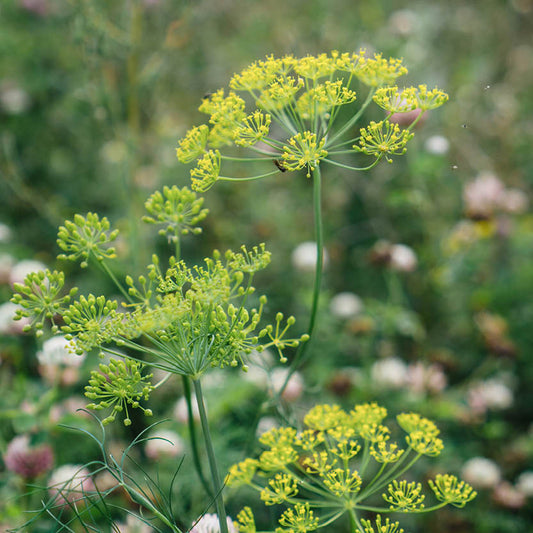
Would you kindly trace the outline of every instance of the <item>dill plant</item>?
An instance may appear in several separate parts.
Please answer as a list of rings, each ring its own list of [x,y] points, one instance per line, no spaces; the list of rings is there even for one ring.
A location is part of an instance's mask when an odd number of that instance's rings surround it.
[[[189,233],[198,234],[202,230],[198,225],[207,215],[202,199],[189,189],[173,186],[154,193],[146,202],[145,223],[163,227],[159,230],[175,248],[165,268],[155,253],[144,274],[135,279],[128,274],[121,282],[113,272],[111,264],[117,257],[113,245],[119,231],[111,229],[109,221],[93,213],[77,215],[58,229],[58,244],[64,253],[59,255],[60,259],[80,262],[82,269],[93,263],[109,275],[122,295],[122,302],[108,299],[105,295],[82,294],[75,300],[76,288],[62,296],[65,280],[63,272],[51,271],[29,274],[23,284],[16,284],[13,301],[20,305],[18,318],[29,317],[39,336],[62,331],[74,352],[79,354],[94,350],[111,357],[109,364],[100,364],[98,370],[93,370],[85,394],[92,401],[87,408],[108,413],[102,421],[106,425],[121,416],[126,426],[131,424],[130,410],[138,409],[151,417],[152,411],[144,406],[152,390],[160,386],[171,374],[182,376],[188,401],[190,428],[195,465],[208,495],[214,499],[223,532],[227,531],[221,480],[210,434],[201,384],[201,377],[211,369],[241,366],[246,371],[246,356],[254,350],[272,348],[278,352],[281,360],[286,361],[283,351],[288,346],[295,347],[308,339],[307,334],[297,338],[289,338],[286,333],[296,319],[277,313],[274,325],[260,326],[266,295],[256,296],[257,306],[248,310],[247,302],[255,290],[252,284],[255,273],[269,265],[271,257],[263,244],[248,249],[244,246],[237,252],[229,250],[223,254],[216,250],[200,265],[189,266],[180,256],[180,238]],[[212,483],[206,482],[199,459],[190,402],[191,382],[197,399]],[[168,373],[164,379],[152,386],[146,366]],[[180,531],[170,517],[165,517],[153,507],[147,506],[173,530]],[[59,315],[64,325],[56,324]]]
[[[209,499],[215,503],[221,533],[228,533],[222,483],[210,434],[201,384],[203,375],[213,368],[246,366],[246,356],[253,350],[276,349],[283,364],[285,347],[297,348],[285,384],[278,392],[277,400],[292,373],[301,362],[315,325],[322,271],[323,251],[321,168],[324,164],[362,172],[405,152],[416,122],[403,129],[389,120],[391,113],[420,109],[421,113],[442,105],[448,98],[444,92],[421,85],[399,89],[395,81],[407,71],[400,60],[368,56],[363,50],[351,54],[335,52],[297,59],[292,56],[255,62],[231,79],[228,93],[223,88],[203,100],[199,110],[209,115],[208,123],[193,127],[178,144],[177,157],[183,164],[195,164],[191,171],[192,188],[165,187],[147,199],[144,223],[156,225],[175,250],[166,265],[155,254],[144,275],[118,279],[111,264],[117,258],[113,243],[118,234],[106,218],[92,212],[65,222],[58,232],[59,258],[99,267],[112,279],[122,296],[122,302],[93,294],[76,296],[76,287],[66,294],[64,273],[56,270],[30,274],[23,284],[16,284],[13,301],[21,306],[18,317],[28,317],[39,336],[63,332],[75,353],[97,350],[112,359],[92,372],[86,391],[90,409],[107,412],[103,424],[112,423],[119,415],[127,426],[131,423],[130,410],[139,409],[150,417],[153,412],[145,406],[151,391],[164,382],[152,384],[148,367],[181,376],[188,403],[193,462]],[[230,486],[251,485],[266,505],[287,505],[275,533],[309,532],[329,525],[348,514],[351,530],[363,533],[402,533],[399,524],[381,516],[388,512],[427,512],[449,504],[461,507],[476,496],[471,487],[450,475],[439,475],[429,483],[439,503],[424,509],[421,484],[398,479],[423,455],[438,456],[443,446],[434,423],[413,413],[399,415],[398,423],[407,433],[405,448],[389,443],[390,430],[383,423],[386,410],[374,404],[364,404],[347,413],[337,406],[315,406],[303,419],[304,428],[285,427],[265,433],[259,440],[266,449],[256,459],[248,458],[231,468],[225,482]],[[219,181],[255,180],[302,170],[312,180],[317,254],[313,298],[307,333],[295,339],[286,335],[295,318],[278,313],[272,326],[260,327],[266,296],[253,296],[257,305],[249,310],[254,274],[268,265],[271,257],[263,245],[222,253],[216,251],[200,265],[190,266],[181,258],[181,236],[202,232],[198,225],[208,214],[196,192],[205,192]],[[117,463],[104,462],[102,467],[111,471],[132,497],[174,532],[181,532],[169,508],[163,509],[139,492]],[[203,475],[191,408],[191,383],[197,400],[211,477],[210,483]],[[242,178],[224,175],[226,161],[262,162],[272,166],[267,172]],[[389,113],[385,119],[360,126],[359,122],[372,101]],[[236,526],[241,532],[256,533],[253,511],[247,506],[240,512]],[[363,102],[351,85],[356,81],[367,88]],[[380,490],[388,507],[379,507],[372,503]],[[345,162],[349,154],[361,160],[357,167]],[[362,516],[364,512],[378,513],[373,522]]]
[[[208,123],[193,127],[178,144],[177,157],[180,162],[195,165],[190,171],[193,190],[204,192],[220,181],[238,182],[264,179],[276,174],[304,171],[307,178],[313,180],[314,235],[317,248],[314,288],[307,334],[312,335],[315,325],[322,274],[324,246],[321,200],[322,192],[321,167],[329,166],[360,172],[370,170],[383,159],[392,164],[392,157],[405,154],[408,142],[414,137],[413,129],[425,112],[439,107],[448,100],[448,95],[437,88],[430,89],[424,84],[413,87],[399,87],[396,80],[408,71],[399,58],[384,58],[381,53],[370,57],[363,49],[354,53],[341,53],[337,51],[299,58],[290,55],[279,58],[270,57],[252,64],[231,78],[228,88],[220,89],[202,101],[199,110],[209,116]],[[243,164],[260,162],[271,166],[269,171],[256,175],[234,177],[226,175],[224,162],[239,161]],[[393,113],[416,110],[421,111],[415,121],[404,129],[389,120]],[[373,103],[388,113],[383,120],[361,125],[366,110]],[[309,343],[304,343],[298,349],[279,395],[304,356]],[[350,156],[357,158],[357,164],[348,164],[345,159]]]

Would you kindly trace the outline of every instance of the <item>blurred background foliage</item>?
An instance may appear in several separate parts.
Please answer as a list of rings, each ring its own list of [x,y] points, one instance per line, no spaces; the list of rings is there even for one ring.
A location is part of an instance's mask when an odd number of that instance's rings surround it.
[[[303,55],[331,51],[357,51],[360,47],[403,59],[410,72],[402,83],[437,85],[449,93],[450,103],[426,117],[405,156],[359,176],[341,169],[324,172],[325,229],[328,257],[317,333],[302,373],[304,392],[286,400],[295,417],[313,403],[379,401],[393,414],[411,408],[439,421],[448,449],[431,468],[458,472],[470,458],[489,458],[493,471],[470,474],[481,495],[463,511],[441,511],[404,526],[408,532],[530,532],[531,526],[533,435],[532,417],[533,219],[527,205],[533,183],[533,44],[533,0],[440,0],[436,1],[260,0],[3,0],[0,8],[0,303],[8,301],[17,266],[29,259],[66,270],[86,292],[105,289],[105,279],[56,261],[56,227],[79,212],[97,211],[122,230],[119,268],[140,273],[154,247],[165,251],[165,243],[139,222],[146,196],[164,185],[187,185],[189,170],[175,159],[176,144],[190,126],[205,120],[197,110],[203,96],[225,86],[232,74],[266,55]],[[273,179],[236,186],[220,184],[205,195],[210,213],[201,236],[184,241],[184,257],[197,262],[215,246],[222,249],[265,242],[273,254],[272,266],[256,280],[259,291],[269,294],[269,308],[295,314],[303,331],[307,318],[313,275],[297,266],[297,245],[312,240],[311,184],[302,173],[280,174]],[[96,451],[89,440],[79,437],[73,454],[71,434],[56,423],[91,424],[70,411],[80,403],[87,373],[97,359],[90,353],[73,382],[50,384],[35,357],[41,346],[15,329],[3,309],[0,319],[0,381],[3,387],[0,438],[2,452],[15,436],[28,433],[53,447],[56,465],[91,460]],[[256,414],[253,405],[263,397],[260,388],[232,373],[223,373],[209,385],[210,409],[224,466],[242,458]],[[0,474],[0,523],[17,524],[27,503],[17,497],[26,489],[19,476],[5,469]],[[179,474],[178,511],[186,528],[205,507],[202,493],[186,460]],[[185,438],[188,432],[172,410],[181,385],[171,382],[153,396],[153,410]],[[141,419],[129,429],[111,428],[110,440],[119,447],[146,426]],[[417,261],[392,265],[390,245],[403,243]],[[248,501],[243,493],[229,501],[232,517]],[[349,311],[333,297],[352,292]],[[148,472],[157,465],[140,450]]]

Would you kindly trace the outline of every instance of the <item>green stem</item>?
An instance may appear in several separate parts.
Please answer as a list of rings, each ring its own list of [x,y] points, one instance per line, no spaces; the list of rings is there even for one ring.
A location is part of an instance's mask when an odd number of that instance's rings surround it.
[[[372,89],[368,94],[366,99],[357,113],[334,135],[330,138],[328,140],[325,147],[326,149],[331,145],[357,122],[370,103],[375,92],[375,89]]]
[[[294,358],[289,368],[287,375],[283,384],[274,397],[275,399],[281,397],[285,389],[290,378],[294,373],[305,355],[315,327],[323,269],[324,248],[323,237],[323,227],[321,197],[321,174],[318,164],[312,172],[313,176],[313,197],[315,232],[315,237],[317,248],[317,255],[311,311],[307,333],[309,336],[309,340],[299,345]]]
[[[200,380],[195,378],[193,382],[198,405],[204,438],[211,473],[215,502],[220,528],[220,533],[228,533],[226,514],[222,493],[223,487],[218,469],[214,450],[210,433]]]
[[[132,303],[133,301],[126,289],[123,287],[105,261],[97,261],[97,263],[113,282],[118,289],[128,302]]]
[[[267,157],[236,157],[221,155],[221,159],[224,160],[242,162],[247,162],[266,161],[270,161],[278,155],[276,153],[272,153]]]
[[[353,509],[354,508],[349,508],[349,512],[350,522],[351,529],[354,533],[358,531],[362,531],[361,525]]]
[[[127,484],[122,480],[119,484],[128,494],[132,500],[148,509],[175,533],[182,533],[182,531],[161,512],[157,508],[151,501],[138,491],[131,486]]]
[[[277,168],[276,170],[260,175],[255,176],[251,177],[236,178],[220,176],[217,179],[221,181],[250,181],[264,178],[278,173],[279,171]]]
[[[186,400],[188,416],[188,422],[189,435],[193,456],[193,460],[195,468],[202,485],[209,496],[213,499],[213,493],[203,473],[199,453],[198,444],[196,436],[196,431],[191,400],[191,390],[189,378],[186,376],[182,376],[184,391],[184,395]]]
[[[416,461],[421,458],[421,454],[418,454],[404,466],[400,469],[402,463],[404,458],[400,459],[391,470],[387,473],[385,478],[375,484],[371,489],[368,487],[358,495],[356,501],[360,501],[365,498],[378,491],[382,488],[390,483],[394,479],[396,479],[413,466]],[[404,455],[405,459],[407,456],[407,452]]]
[[[381,157],[378,157],[371,165],[364,167],[354,167],[340,163],[336,161],[329,159],[324,159],[324,161],[335,166],[355,171],[365,171],[373,168],[380,161]]]

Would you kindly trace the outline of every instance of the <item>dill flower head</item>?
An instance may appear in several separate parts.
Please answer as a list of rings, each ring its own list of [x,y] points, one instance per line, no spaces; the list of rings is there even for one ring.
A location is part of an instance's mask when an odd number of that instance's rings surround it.
[[[438,429],[433,422],[415,413],[404,413],[397,417],[398,425],[408,433],[404,447],[390,438],[399,431],[386,425],[387,410],[375,403],[357,404],[349,413],[337,405],[316,405],[303,416],[302,429],[290,427],[274,427],[260,436],[259,440],[264,449],[257,458],[248,458],[231,467],[225,483],[230,487],[249,486],[259,492],[260,498],[266,506],[283,505],[287,508],[279,515],[276,533],[295,531],[312,531],[332,523],[348,512],[353,518],[368,511],[367,498],[372,498],[371,509],[378,514],[393,511],[408,513],[426,512],[447,505],[462,507],[477,495],[469,485],[448,474],[439,474],[424,487],[420,482],[397,479],[423,455],[432,456],[442,448]],[[357,533],[402,533],[400,525],[376,514],[375,520],[360,519],[363,528]],[[243,531],[255,533],[255,522],[251,508],[246,508],[238,514],[239,528]],[[432,490],[436,503],[432,505],[428,502],[427,488]],[[382,507],[376,506],[376,496],[382,496]]]
[[[114,248],[108,245],[118,237],[118,230],[111,230],[109,221],[106,217],[100,218],[98,214],[89,212],[85,217],[76,213],[73,221],[65,221],[64,225],[59,228],[57,242],[59,246],[65,253],[57,257],[61,259],[67,259],[73,261],[81,259],[80,267],[86,268],[91,257],[100,262],[105,259],[113,258],[116,256]]]
[[[196,165],[191,169],[192,187],[198,191],[206,191],[218,181],[233,181],[259,179],[281,172],[291,172],[305,169],[307,177],[319,170],[320,165],[329,164],[359,170],[368,169],[383,158],[391,162],[391,156],[405,153],[407,142],[413,137],[410,131],[426,111],[446,103],[447,95],[439,89],[428,89],[426,85],[399,89],[395,82],[408,71],[399,58],[385,58],[382,54],[368,55],[364,49],[354,53],[341,53],[337,51],[299,58],[288,56],[277,58],[271,56],[252,64],[233,76],[229,83],[229,90],[220,89],[204,99],[198,110],[209,115],[208,123],[193,127],[179,142],[177,156],[181,163]],[[244,162],[257,160],[266,170],[258,175],[248,175],[241,172],[237,178],[225,174],[226,161],[233,160]],[[366,109],[372,101],[389,112],[389,118],[356,130],[355,126],[361,120]],[[405,131],[389,121],[390,115],[415,109],[421,113]],[[372,158],[370,164],[364,161],[362,166],[338,162],[337,156],[351,153],[354,158],[366,155]],[[238,95],[242,92],[246,95],[247,101]],[[359,93],[367,96],[360,99]]]
[[[152,416],[152,411],[141,406],[140,402],[148,399],[149,395],[153,388],[149,381],[153,374],[142,375],[143,365],[132,359],[118,360],[112,359],[108,365],[100,364],[99,371],[92,371],[89,383],[85,388],[85,396],[94,401],[86,407],[90,409],[99,410],[112,408],[111,414],[102,421],[103,425],[115,421],[117,413],[125,413],[124,424],[131,425],[128,407],[141,409],[146,416]]]

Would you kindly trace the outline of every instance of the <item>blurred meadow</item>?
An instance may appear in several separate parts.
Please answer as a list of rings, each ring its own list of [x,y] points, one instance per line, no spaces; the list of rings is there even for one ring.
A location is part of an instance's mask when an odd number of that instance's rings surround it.
[[[437,422],[446,447],[440,457],[416,465],[419,476],[450,471],[461,475],[479,494],[463,509],[448,508],[402,521],[406,533],[527,533],[533,530],[533,222],[530,207],[533,184],[533,0],[350,1],[346,0],[2,0],[0,7],[0,387],[0,531],[20,526],[43,498],[32,487],[46,487],[53,472],[66,465],[83,465],[99,457],[95,440],[64,425],[98,434],[97,423],[80,409],[88,402],[83,395],[90,371],[99,363],[96,352],[67,365],[47,342],[22,332],[20,322],[13,322],[12,286],[30,271],[62,268],[84,293],[115,290],[104,276],[58,259],[57,228],[77,213],[98,212],[119,228],[117,273],[141,273],[154,249],[166,254],[166,240],[140,221],[148,196],[165,185],[188,186],[190,168],[176,160],[176,145],[190,127],[205,120],[197,108],[205,96],[226,85],[233,74],[263,57],[366,50],[400,58],[410,71],[399,84],[437,86],[449,94],[449,102],[420,121],[406,154],[363,174],[332,166],[323,170],[323,201],[326,260],[316,331],[304,363],[285,391],[285,410],[296,419],[316,403],[338,403],[349,410],[356,403],[376,401],[392,415],[413,410]],[[279,310],[295,316],[297,334],[304,333],[309,312],[314,266],[305,244],[313,240],[312,185],[303,172],[279,173],[271,179],[239,184],[220,183],[204,194],[208,214],[201,235],[184,237],[182,255],[197,264],[215,248],[222,250],[265,242],[273,261],[253,282],[268,297],[267,315]],[[245,376],[235,368],[208,375],[204,385],[217,455],[223,471],[254,451],[255,427],[267,429],[277,420],[257,417],[257,407],[280,378],[280,365]],[[167,488],[180,459],[186,455],[172,487],[176,519],[186,531],[206,509],[206,498],[189,461],[187,415],[183,412],[182,383],[174,377],[153,393],[149,404],[175,448],[139,445],[130,452],[143,469]],[[27,435],[45,465],[36,476],[26,476],[6,459],[10,442]],[[118,456],[151,421],[134,416],[131,427],[115,424],[106,428],[107,445]],[[226,495],[229,516],[255,499],[251,492],[229,490]],[[127,525],[125,512],[114,515],[123,532],[150,531],[145,525]],[[52,519],[43,517],[29,531],[61,531]],[[114,496],[123,508],[136,507],[121,493]],[[366,119],[381,120],[383,111],[373,107]],[[268,523],[269,508],[257,516]]]

